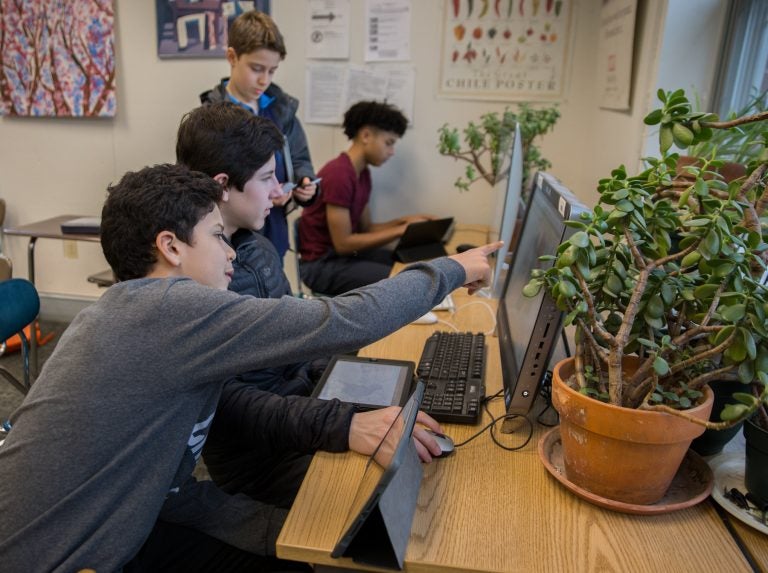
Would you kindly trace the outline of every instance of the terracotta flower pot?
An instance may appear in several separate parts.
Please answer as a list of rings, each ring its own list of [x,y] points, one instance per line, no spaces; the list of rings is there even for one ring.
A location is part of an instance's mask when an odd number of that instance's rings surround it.
[[[703,432],[704,427],[665,413],[623,408],[601,402],[573,390],[565,382],[574,372],[574,360],[570,358],[557,363],[553,373],[553,403],[561,418],[560,429],[565,471],[569,480],[587,490],[608,499],[635,504],[653,504],[663,497],[680,465],[692,440]],[[704,403],[686,412],[705,421],[709,417],[713,402],[713,395],[707,386]],[[636,367],[637,360],[627,364],[629,372]]]

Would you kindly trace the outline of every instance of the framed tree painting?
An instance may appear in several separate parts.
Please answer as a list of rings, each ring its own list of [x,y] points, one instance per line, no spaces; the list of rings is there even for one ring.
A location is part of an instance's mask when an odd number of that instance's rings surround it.
[[[270,0],[156,0],[158,54],[159,58],[192,58],[223,57],[226,53],[229,26],[234,18],[246,11],[255,10],[270,13]]]
[[[113,0],[0,0],[0,115],[78,117],[114,116],[116,108],[114,42],[114,13]]]

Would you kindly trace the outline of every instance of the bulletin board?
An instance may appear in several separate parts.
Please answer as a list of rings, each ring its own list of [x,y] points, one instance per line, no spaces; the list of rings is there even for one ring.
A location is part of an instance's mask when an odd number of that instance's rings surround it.
[[[553,101],[563,97],[573,0],[445,0],[440,65],[439,93],[443,96],[470,99],[488,99],[502,101]]]

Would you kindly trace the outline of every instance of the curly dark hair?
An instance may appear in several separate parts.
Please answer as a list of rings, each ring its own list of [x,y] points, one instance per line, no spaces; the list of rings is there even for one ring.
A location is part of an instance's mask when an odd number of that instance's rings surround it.
[[[222,172],[228,175],[230,185],[241,191],[247,182],[272,156],[276,152],[283,148],[285,138],[271,120],[257,116],[232,102],[218,102],[200,107],[188,113],[182,118],[177,135],[176,154],[177,162],[197,171],[201,171],[212,177]]]
[[[108,186],[108,195],[102,210],[101,225],[101,242],[103,253],[119,281],[145,277],[157,262],[156,237],[162,231],[171,231],[183,242],[190,244],[194,228],[215,206],[222,196],[223,190],[219,184],[208,176],[179,165],[161,164],[125,174],[117,184]]]
[[[228,46],[234,49],[235,53],[239,56],[253,52],[260,49],[266,49],[279,53],[282,60],[287,54],[283,38],[277,26],[271,17],[264,13],[256,11],[248,11],[238,16],[231,24],[228,34]]]
[[[407,119],[400,110],[391,104],[373,101],[361,101],[350,107],[345,113],[343,122],[344,132],[351,141],[363,127],[372,127],[384,131],[392,132],[402,137],[407,129]]]

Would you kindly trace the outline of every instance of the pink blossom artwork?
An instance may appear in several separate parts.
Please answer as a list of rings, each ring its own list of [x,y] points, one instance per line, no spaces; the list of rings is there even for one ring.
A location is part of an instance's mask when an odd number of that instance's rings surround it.
[[[0,115],[79,117],[114,116],[116,107],[114,43],[114,13],[113,0],[0,0]]]

